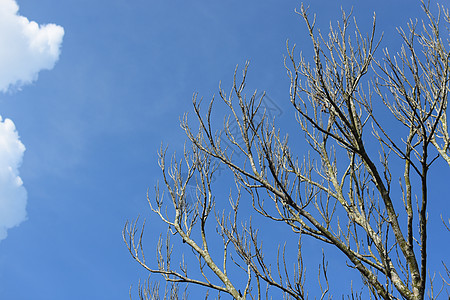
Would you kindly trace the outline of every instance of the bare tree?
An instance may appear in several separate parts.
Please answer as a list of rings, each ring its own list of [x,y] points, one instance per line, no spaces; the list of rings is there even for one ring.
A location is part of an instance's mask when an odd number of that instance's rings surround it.
[[[448,292],[448,270],[445,265],[440,284],[432,278],[427,279],[427,203],[441,199],[428,199],[429,171],[437,159],[444,159],[450,167],[450,140],[447,119],[447,109],[450,73],[448,38],[441,36],[441,27],[450,24],[449,12],[440,6],[436,17],[430,11],[429,4],[422,2],[425,20],[421,22],[411,21],[406,30],[398,29],[404,45],[394,57],[385,49],[380,60],[375,55],[382,39],[375,39],[375,15],[370,33],[363,36],[356,22],[343,12],[341,21],[325,35],[315,28],[315,17],[311,18],[303,5],[298,13],[304,20],[312,42],[314,57],[310,63],[305,57],[295,58],[294,47],[287,45],[288,54],[285,63],[290,80],[290,100],[311,151],[299,158],[288,139],[288,135],[282,136],[273,119],[268,118],[261,105],[264,95],[245,98],[244,89],[248,64],[244,66],[242,79],[238,79],[235,72],[232,90],[228,94],[219,87],[220,102],[225,104],[229,112],[222,131],[215,131],[212,113],[216,99],[211,100],[205,115],[201,110],[201,103],[194,94],[193,103],[200,130],[194,131],[185,114],[181,124],[188,137],[183,159],[177,160],[175,155],[166,165],[166,149],[161,149],[159,155],[165,193],[157,186],[154,200],[148,198],[151,209],[168,227],[167,237],[158,241],[157,262],[145,260],[142,229],[137,221],[125,226],[122,236],[133,258],[151,273],[161,274],[167,282],[202,286],[218,292],[218,296],[227,294],[236,299],[267,299],[271,297],[289,299],[308,299],[301,238],[309,237],[335,248],[343,254],[348,265],[361,275],[368,294],[353,292],[349,298],[394,299],[436,299]],[[280,245],[276,259],[264,256],[261,234],[265,228],[255,228],[249,215],[239,216],[241,205],[251,203],[254,212],[269,222],[285,224],[285,229],[298,237],[294,264],[284,245]],[[220,213],[216,206],[212,181],[219,166],[225,166],[233,173],[235,186],[229,197],[230,208]],[[172,263],[173,244],[170,236],[176,236],[197,257],[198,269],[192,273],[184,258],[174,267]],[[321,299],[331,298],[325,257],[320,266],[318,286],[313,294]],[[195,201],[187,201],[187,188],[195,181]],[[222,241],[221,251],[211,250],[211,241],[219,236]],[[154,286],[147,288],[145,299],[150,299]],[[389,110],[400,128],[385,115]],[[399,184],[394,183],[393,176],[399,176]],[[231,130],[231,124],[235,124],[238,130]]]

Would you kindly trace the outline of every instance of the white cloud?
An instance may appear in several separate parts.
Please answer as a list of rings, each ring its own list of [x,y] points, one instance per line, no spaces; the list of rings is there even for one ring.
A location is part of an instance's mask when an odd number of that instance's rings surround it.
[[[33,21],[30,21],[25,17],[18,15],[18,4],[13,0],[0,0],[0,91],[6,92],[10,87],[19,88],[23,85],[30,83],[37,79],[39,71],[46,69],[48,70],[52,69],[59,57],[61,45],[64,33],[64,29],[60,26],[53,24],[40,25]]]
[[[25,150],[25,146],[20,142],[19,137],[14,124],[9,118],[3,121],[0,115],[0,240],[6,238],[8,229],[18,225],[26,219],[26,204],[27,196],[26,191],[22,184],[22,180],[18,175],[18,168],[22,161],[23,154]]]
[[[37,79],[39,71],[52,69],[59,57],[64,31],[62,27],[54,24],[40,25],[18,14],[18,6],[15,0],[0,0],[0,92],[6,92],[12,89],[18,89],[22,86],[30,83]],[[21,164],[25,148],[20,140],[14,124],[10,119],[3,120],[0,115],[0,241],[6,238],[8,229],[17,226],[26,219],[26,210],[27,194],[18,171]]]

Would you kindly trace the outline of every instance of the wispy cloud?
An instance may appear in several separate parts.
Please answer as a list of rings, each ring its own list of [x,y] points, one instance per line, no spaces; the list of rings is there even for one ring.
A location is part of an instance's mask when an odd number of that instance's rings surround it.
[[[60,26],[53,24],[40,25],[33,21],[29,21],[26,17],[18,15],[18,4],[13,0],[0,0],[0,91],[4,92],[11,88],[18,88],[37,79],[38,72],[45,69],[52,69],[58,59],[60,52],[60,48],[65,30]]]
[[[20,89],[23,85],[28,84],[37,79],[39,71],[46,69],[52,69],[59,57],[61,44],[65,30],[60,26],[53,24],[40,25],[18,14],[18,6],[15,0],[0,0],[0,92]],[[25,147],[20,140],[14,124],[10,119],[3,119],[0,115],[0,241],[6,238],[8,229],[17,226],[26,219],[26,210],[27,194],[19,174],[18,169],[21,165]]]

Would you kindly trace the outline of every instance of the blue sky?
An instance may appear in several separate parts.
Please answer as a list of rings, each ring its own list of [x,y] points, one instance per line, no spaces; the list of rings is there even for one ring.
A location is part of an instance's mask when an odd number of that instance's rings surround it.
[[[147,276],[130,257],[122,241],[121,232],[126,220],[149,213],[145,197],[148,188],[152,188],[161,175],[157,163],[157,152],[162,142],[170,145],[170,151],[182,149],[184,136],[179,126],[179,118],[186,111],[191,111],[191,98],[194,91],[207,99],[217,92],[219,80],[228,90],[236,64],[242,65],[250,59],[247,90],[265,90],[288,119],[294,117],[288,101],[289,83],[283,63],[288,38],[307,56],[311,51],[304,25],[293,9],[300,6],[300,1],[248,1],[76,0],[15,0],[19,8],[18,14],[41,25],[41,30],[48,30],[47,40],[43,38],[43,45],[60,47],[60,55],[53,49],[22,54],[21,42],[17,42],[18,50],[11,51],[11,57],[18,56],[18,60],[0,58],[0,91],[0,115],[10,123],[1,135],[8,136],[13,154],[8,161],[14,168],[7,176],[19,176],[24,185],[16,184],[8,196],[20,202],[13,212],[17,218],[10,224],[19,225],[7,231],[8,236],[0,242],[0,299],[127,299],[129,287]],[[397,50],[400,44],[395,30],[396,26],[404,26],[409,18],[421,17],[419,2],[407,0],[351,1],[318,0],[305,2],[318,17],[318,26],[327,31],[330,20],[339,20],[341,5],[346,11],[352,7],[362,29],[369,30],[373,12],[377,13],[378,35],[385,34],[382,46]],[[438,195],[448,195],[448,168],[432,173],[434,183],[442,188]],[[26,62],[20,84],[7,76],[22,68],[19,64]],[[147,237],[162,230],[161,224],[151,221],[147,227]],[[15,1],[0,0],[0,13]],[[434,209],[441,205],[448,209],[449,200],[429,208]],[[14,86],[1,85],[4,76]]]

